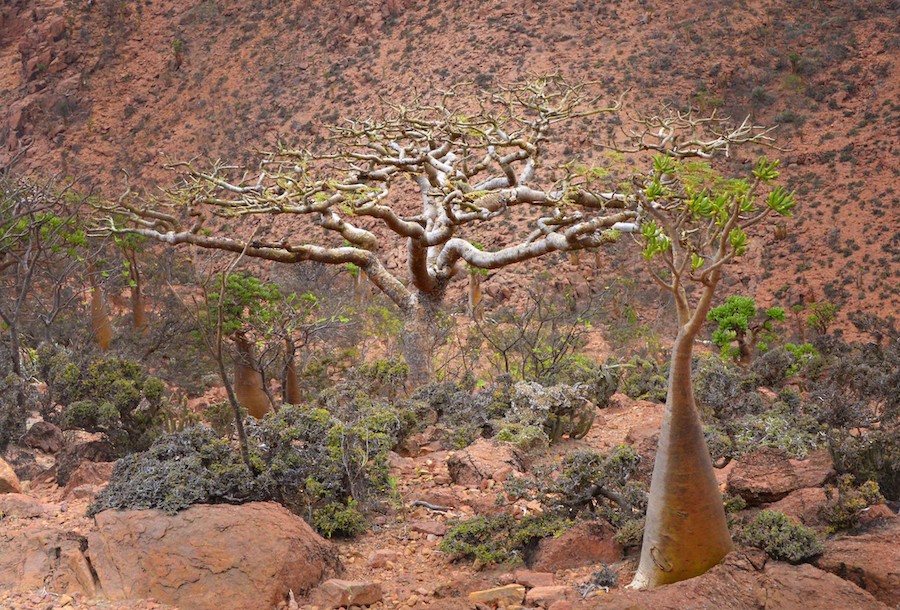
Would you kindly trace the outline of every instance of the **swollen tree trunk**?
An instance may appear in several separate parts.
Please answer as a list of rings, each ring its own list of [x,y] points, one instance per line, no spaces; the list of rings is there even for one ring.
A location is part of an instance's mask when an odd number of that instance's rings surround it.
[[[285,337],[285,367],[282,382],[283,394],[282,399],[285,404],[298,405],[302,403],[302,394],[299,382],[296,361],[295,348],[294,343],[290,337]]]
[[[135,330],[145,331],[147,323],[145,304],[143,294],[142,279],[138,265],[137,256],[135,250],[126,250],[125,255],[129,262],[129,269],[131,301],[132,308],[133,326]]]
[[[249,414],[258,419],[263,417],[271,408],[271,403],[263,387],[262,376],[256,368],[253,352],[253,344],[240,334],[233,336],[237,352],[234,364],[234,391],[239,403],[246,408]]]
[[[106,352],[109,348],[112,337],[112,328],[105,302],[103,298],[103,294],[96,281],[93,270],[91,267],[88,273],[90,285],[91,297],[91,322],[92,334],[96,341],[102,352]]]
[[[693,395],[691,381],[691,359],[696,330],[686,332],[682,324],[673,349],[667,399],[652,478],[639,568],[630,587],[639,589],[677,582],[700,575],[718,563],[733,547],[719,490]]]
[[[484,317],[484,307],[482,301],[481,274],[476,270],[472,269],[469,274],[468,297],[468,312],[471,318],[478,322],[482,321]]]
[[[426,384],[431,381],[433,370],[433,350],[435,346],[434,337],[437,329],[436,314],[442,298],[441,289],[430,293],[418,292],[411,300],[411,305],[404,313],[404,325],[401,338],[401,350],[409,369],[408,381],[416,388]]]

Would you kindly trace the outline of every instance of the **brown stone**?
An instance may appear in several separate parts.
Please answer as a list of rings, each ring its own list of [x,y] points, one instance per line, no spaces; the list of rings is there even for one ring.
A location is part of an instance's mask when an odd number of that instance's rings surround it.
[[[790,461],[782,450],[770,448],[762,448],[745,456],[738,461],[728,477],[728,491],[744,498],[751,507],[765,503],[776,502],[800,487],[799,480]]]
[[[56,512],[57,506],[53,506],[45,505],[37,499],[27,495],[16,493],[0,494],[0,516],[24,519],[38,518],[43,516],[49,512]]]
[[[620,610],[624,608],[652,608],[656,610],[742,610],[752,608],[766,608],[782,610],[836,609],[873,610],[887,610],[887,606],[854,584],[808,564],[796,566],[780,562],[771,561],[754,564],[745,553],[735,552],[728,555],[722,563],[701,576],[677,583],[645,591],[636,591],[623,588],[592,598],[589,605],[592,610]]]
[[[0,458],[0,494],[15,493],[22,493],[21,485],[17,475],[13,469],[4,459]]]
[[[599,563],[612,563],[621,560],[623,548],[614,540],[615,530],[609,523],[599,520],[579,523],[558,537],[541,539],[530,563],[529,567],[537,571],[554,572],[561,569],[574,568]]]
[[[415,521],[410,526],[411,530],[427,534],[431,534],[437,536],[443,536],[447,533],[448,527],[442,523],[431,521]]]
[[[543,607],[546,608],[555,602],[564,599],[571,594],[573,590],[567,586],[542,586],[533,588],[526,594],[525,602],[530,605]]]
[[[450,455],[447,461],[447,465],[451,480],[455,483],[465,485],[478,485],[483,480],[492,478],[494,474],[499,471],[507,477],[510,473],[510,469],[520,472],[524,471],[525,467],[524,459],[520,452],[512,445],[487,439],[480,439],[471,445]]]
[[[310,596],[310,604],[323,610],[331,610],[336,608],[354,606],[369,606],[382,600],[383,594],[381,584],[364,581],[350,581],[335,579],[330,579],[315,589]]]
[[[804,460],[789,460],[792,466],[797,479],[798,488],[806,488],[821,487],[829,480],[834,477],[836,473],[830,452],[826,449],[822,449],[810,453]]]
[[[820,525],[823,521],[820,515],[821,508],[825,506],[827,499],[824,489],[818,487],[799,489],[790,493],[779,501],[765,507],[768,510],[780,512],[792,519],[804,525]]]
[[[59,16],[51,19],[46,25],[47,33],[51,40],[56,41],[60,40],[66,32],[66,26],[65,17]]]
[[[384,549],[380,549],[373,552],[367,560],[367,566],[371,568],[383,568],[390,562],[395,562],[400,558],[400,554],[396,551]]]
[[[502,604],[508,605],[513,604],[520,604],[524,601],[526,590],[524,586],[516,584],[510,584],[510,585],[472,592],[467,596],[471,602],[493,605]]]
[[[89,433],[81,431],[68,431],[64,433],[66,440],[65,446],[57,455],[57,482],[59,486],[66,487],[70,477],[83,462],[114,462],[118,456],[116,450],[103,433]]]
[[[62,495],[63,499],[73,494],[74,490],[88,486],[100,489],[107,484],[112,474],[116,462],[88,462],[81,462],[70,476]]]
[[[888,519],[893,519],[897,518],[896,513],[889,507],[882,503],[880,504],[873,505],[861,511],[858,517],[859,524],[862,526],[867,526]]]
[[[44,421],[37,421],[27,431],[22,439],[22,443],[30,447],[49,453],[57,453],[62,449],[64,440],[62,431],[52,423]]]
[[[814,562],[818,567],[856,584],[887,604],[897,604],[900,599],[900,520],[892,519],[862,535],[836,538],[825,542],[825,553]]]
[[[529,570],[517,570],[514,574],[514,581],[529,588],[553,586],[555,580],[555,575],[551,572],[540,572]]]
[[[38,523],[34,528],[10,534],[0,532],[0,589],[36,590],[43,588],[59,593],[93,596],[97,593],[97,587],[85,554],[87,543],[84,537],[74,533],[50,528]]]
[[[323,579],[342,569],[333,546],[321,538],[301,519],[278,504],[258,502],[241,505],[196,505],[175,515],[167,515],[158,510],[104,511],[95,516],[97,530],[89,535],[91,557],[106,596],[111,600],[153,598],[163,603],[200,610],[218,610],[271,607],[286,599],[290,590],[299,595],[313,588]]]

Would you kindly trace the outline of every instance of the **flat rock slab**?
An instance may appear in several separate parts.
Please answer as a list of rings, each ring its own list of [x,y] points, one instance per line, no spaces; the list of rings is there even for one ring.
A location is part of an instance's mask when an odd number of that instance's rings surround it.
[[[900,519],[891,519],[881,525],[864,534],[856,536],[845,536],[825,541],[825,552],[816,562],[817,566],[840,577],[853,582],[887,604],[900,604]]]
[[[237,610],[274,607],[287,598],[290,589],[299,596],[342,569],[333,545],[321,538],[300,518],[276,503],[258,502],[241,505],[196,505],[175,515],[168,515],[159,510],[103,511],[96,516],[97,530],[89,536],[90,554],[105,595],[113,600],[153,598],[163,603],[195,610]]]
[[[618,590],[592,598],[579,607],[595,610],[621,610],[625,608],[651,608],[655,610],[743,610],[754,608],[787,610],[834,609],[873,610],[888,610],[888,606],[854,584],[808,564],[794,565],[766,560],[763,554],[732,552],[720,564],[699,577],[647,591]]]
[[[526,593],[526,587],[516,584],[511,584],[505,586],[473,592],[468,595],[469,600],[476,603],[487,604],[502,604],[506,605],[515,604],[521,604],[524,600]]]
[[[728,477],[728,491],[735,495],[740,495],[751,507],[766,503],[777,502],[794,491],[803,488],[819,487],[834,475],[833,463],[827,451],[819,451],[811,453],[806,460],[790,460],[782,450],[764,447],[739,459]]]
[[[41,517],[48,514],[56,514],[59,510],[59,505],[46,505],[37,499],[27,495],[14,493],[0,495],[0,513],[5,517],[9,517],[21,519],[32,519]]]
[[[522,453],[511,444],[487,439],[480,439],[467,447],[448,456],[447,465],[451,480],[455,483],[463,485],[476,485],[487,479],[494,478],[496,474],[501,478],[508,477],[511,471],[523,472],[525,468],[525,461]]]
[[[0,589],[36,590],[44,588],[59,593],[93,596],[97,593],[96,583],[86,556],[87,541],[84,537],[72,532],[40,526],[34,527],[11,534],[0,533]]]
[[[381,584],[364,581],[351,581],[336,579],[330,579],[314,590],[310,597],[310,604],[322,610],[332,610],[337,608],[355,606],[369,606],[382,600],[383,594]]]

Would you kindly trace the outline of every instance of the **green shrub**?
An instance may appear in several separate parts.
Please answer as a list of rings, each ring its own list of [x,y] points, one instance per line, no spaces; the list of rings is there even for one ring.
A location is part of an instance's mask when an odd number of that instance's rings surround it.
[[[473,558],[484,564],[517,562],[524,559],[527,551],[543,538],[557,536],[571,527],[572,521],[548,514],[526,516],[518,521],[508,514],[494,516],[481,516],[458,523],[449,530],[439,547],[441,551],[456,558]]]
[[[741,368],[714,355],[708,355],[697,358],[694,364],[693,388],[698,406],[704,413],[708,413],[719,419],[730,419],[743,415],[759,412],[763,406],[761,398],[745,377]]]
[[[240,503],[263,498],[250,473],[228,441],[218,437],[210,428],[194,427],[177,433],[161,437],[145,452],[126,456],[117,462],[108,485],[95,499],[88,510],[89,517],[108,508],[129,509],[144,509],[157,508],[171,514],[197,503]]]
[[[4,450],[9,443],[18,440],[25,431],[28,409],[22,409],[18,402],[17,393],[22,390],[23,383],[16,375],[10,373],[0,379],[0,451]]]
[[[608,406],[610,398],[618,389],[620,382],[622,367],[612,358],[602,365],[598,365],[591,359],[578,355],[573,355],[568,359],[568,363],[559,374],[554,377],[553,382],[557,384],[563,384],[576,387],[583,396],[593,403],[596,408],[604,408]]]
[[[840,530],[850,529],[858,525],[860,515],[863,510],[872,505],[881,503],[885,501],[879,490],[877,483],[870,480],[857,486],[853,475],[848,474],[839,478],[836,486],[826,486],[825,491],[828,503],[819,510],[821,515],[829,525],[829,531],[834,532]]]
[[[511,436],[521,440],[523,447],[558,442],[564,435],[573,438],[583,438],[589,431],[594,419],[594,406],[582,396],[575,387],[563,385],[545,387],[535,382],[520,382],[513,385],[510,397],[510,407],[506,412],[502,421],[497,423],[498,435]]]
[[[761,511],[748,523],[739,530],[737,538],[744,544],[762,549],[773,559],[787,561],[794,564],[804,562],[822,553],[824,549],[816,534],[809,528],[791,523],[784,514],[773,511]]]
[[[345,504],[334,502],[326,505],[316,511],[313,520],[313,524],[316,530],[326,538],[339,537],[354,537],[364,532],[366,528],[365,519],[361,513],[356,509],[357,503],[351,499]]]
[[[891,501],[900,501],[900,430],[892,430],[872,430],[861,436],[853,436],[841,431],[833,432],[829,437],[829,448],[838,472],[853,474],[856,480],[873,481],[878,485],[880,492]]]
[[[714,460],[727,461],[750,453],[763,446],[781,449],[794,459],[802,459],[811,451],[825,444],[826,440],[825,429],[811,416],[804,414],[800,408],[790,403],[779,402],[766,412],[748,415],[735,420],[728,421],[716,420],[704,427],[704,433],[710,453]]]
[[[221,436],[232,436],[234,429],[234,410],[230,402],[226,401],[210,404],[203,408],[202,413],[203,420],[215,431]],[[247,417],[247,411],[242,406],[241,410],[244,417]]]
[[[110,358],[94,361],[81,370],[70,364],[57,373],[56,385],[60,401],[65,405],[59,421],[64,428],[77,428],[95,432],[105,432],[117,449],[125,453],[144,450],[162,433],[164,416],[161,412],[164,400],[165,386],[160,380],[144,373],[139,364],[131,361]]]
[[[665,402],[668,388],[667,376],[668,372],[668,365],[661,365],[652,360],[636,357],[629,362],[621,384],[622,392],[633,399],[649,400],[659,402]]]

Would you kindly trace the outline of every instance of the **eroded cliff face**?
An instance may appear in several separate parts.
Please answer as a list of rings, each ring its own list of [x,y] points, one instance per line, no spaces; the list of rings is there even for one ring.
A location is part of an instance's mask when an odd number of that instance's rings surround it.
[[[0,16],[0,165],[24,174],[68,174],[107,197],[122,192],[121,169],[129,172],[134,189],[150,193],[174,180],[162,167],[167,160],[201,157],[256,165],[255,152],[280,139],[300,145],[320,143],[327,123],[375,112],[381,98],[411,103],[465,79],[487,88],[532,74],[559,71],[570,78],[603,82],[612,100],[627,90],[629,106],[646,110],[664,103],[780,125],[776,133],[787,177],[798,195],[797,219],[762,230],[729,290],[755,296],[764,305],[828,300],[840,304],[843,317],[853,310],[883,315],[897,311],[900,262],[894,235],[900,213],[893,184],[898,115],[897,5],[893,2],[808,2],[685,3],[652,7],[641,1],[534,1],[415,3],[409,0],[255,2],[252,8],[237,0],[146,0],[142,2],[33,0],[4,3]],[[612,133],[566,133],[555,153],[593,162],[603,158],[602,141]],[[490,297],[494,278],[483,287]]]

